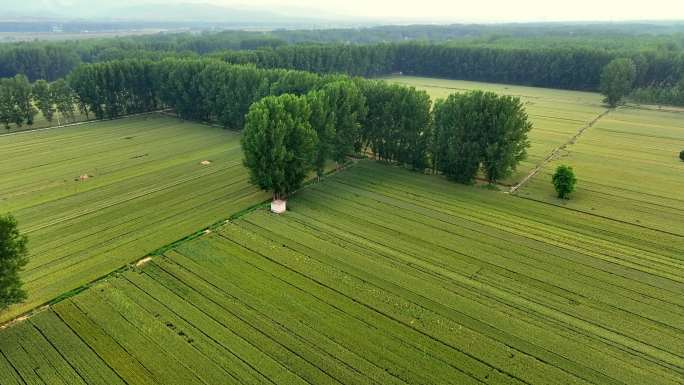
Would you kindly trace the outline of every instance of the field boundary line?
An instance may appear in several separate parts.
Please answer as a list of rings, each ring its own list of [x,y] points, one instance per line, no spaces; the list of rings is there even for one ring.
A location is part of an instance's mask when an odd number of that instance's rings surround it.
[[[155,257],[162,257],[165,252],[174,248],[186,242],[196,239],[203,235],[211,233],[220,227],[252,212],[267,207],[273,199],[269,197],[264,201],[254,204],[232,214],[227,218],[221,219],[209,225],[144,255],[86,283],[65,292],[36,306],[29,310],[11,319],[0,323],[0,331],[13,325],[27,320],[33,316],[52,307],[53,305],[75,296],[97,284],[110,278],[116,277],[122,273],[129,270],[143,267]],[[356,160],[346,161],[342,168],[334,168],[323,175],[329,176],[345,170],[355,164]],[[300,189],[292,193],[292,194],[311,185],[319,182],[318,177],[312,177],[304,183]],[[153,111],[144,114],[156,113],[158,111]]]
[[[64,124],[41,128],[32,129],[24,130],[16,132],[12,132],[0,134],[0,138],[8,136],[11,136],[23,134],[27,134],[61,128],[76,126],[100,122],[118,120],[131,118],[146,115],[153,114],[157,114],[164,115],[164,112],[169,110],[167,109],[163,109],[161,110],[157,110],[126,115],[110,118],[94,119],[90,119],[83,121]]]
[[[583,134],[587,130],[592,127],[601,119],[611,112],[614,109],[607,109],[601,113],[588,123],[579,129],[569,140],[552,150],[553,151],[536,166],[518,183],[510,188],[510,190],[506,193],[513,194],[527,182],[537,174],[549,163],[557,158],[558,154],[568,146],[576,143],[576,142]]]

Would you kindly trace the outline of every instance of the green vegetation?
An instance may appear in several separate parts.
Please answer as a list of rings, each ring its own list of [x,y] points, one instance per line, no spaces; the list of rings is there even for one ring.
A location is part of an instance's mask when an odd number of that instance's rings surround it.
[[[527,134],[532,127],[519,97],[499,96],[492,92],[473,91],[465,93],[455,93],[443,100],[437,100],[434,109],[434,161],[436,169],[451,179],[464,183],[472,183],[480,169],[489,182],[493,183],[510,175],[521,160],[525,159],[529,145]]]
[[[38,111],[33,105],[31,85],[26,77],[22,75],[18,75],[13,78],[6,78],[0,79],[0,123],[9,131],[12,123],[20,127],[24,124],[31,126]]]
[[[332,118],[332,124],[335,130],[335,133],[330,146],[332,159],[339,165],[344,163],[347,156],[354,153],[360,149],[361,136],[361,126],[360,122],[364,120],[367,112],[366,102],[365,98],[356,84],[348,80],[338,81],[327,84],[322,88],[325,95],[325,107]]]
[[[682,373],[682,316],[681,237],[541,203],[447,182],[438,176],[428,176],[363,160],[352,168],[300,191],[290,202],[292,211],[278,217],[260,209],[152,259],[144,266],[125,271],[0,333],[0,372],[8,384],[45,380],[51,383],[222,384],[298,383],[391,384],[407,383],[568,384],[680,384]]]
[[[611,107],[616,107],[621,101],[621,100],[631,92],[637,73],[636,67],[634,63],[631,59],[621,58],[612,60],[602,71],[601,76],[600,90],[606,98],[605,101]]]
[[[0,137],[0,152],[7,161],[0,163],[0,212],[13,212],[20,224],[20,230],[31,238],[30,259],[22,275],[28,294],[27,301],[0,314],[0,320],[7,320],[140,258],[148,253],[266,199],[266,195],[249,185],[247,171],[242,165],[239,135],[233,132],[156,115],[131,118]]]
[[[249,169],[251,182],[263,190],[272,191],[274,199],[285,199],[291,193],[297,190],[312,169],[318,139],[309,122],[311,112],[306,98],[289,94],[285,94],[277,97],[273,96],[264,98],[252,105],[246,117],[246,122],[241,141],[244,157],[244,164]]]
[[[367,113],[363,122],[362,140],[376,159],[385,160],[409,166],[415,170],[424,171],[429,165],[430,144],[433,137],[432,130],[432,116],[431,111],[432,101],[426,92],[410,87],[378,81],[362,81],[360,85],[366,100]]]
[[[518,192],[521,196],[556,204],[561,204],[565,207],[684,236],[682,218],[684,214],[684,201],[681,196],[684,164],[678,161],[676,155],[684,146],[684,114],[680,111],[662,111],[625,107],[621,107],[601,118],[574,143],[569,145],[559,153],[557,158],[544,167],[541,172],[524,185]],[[548,182],[558,164],[572,164],[574,171],[583,178],[570,201],[557,201],[552,185]]]
[[[455,92],[466,92],[472,90],[480,90],[494,92],[500,95],[508,95],[520,98],[534,128],[528,134],[530,145],[526,159],[521,162],[511,176],[498,182],[505,184],[514,184],[522,180],[536,165],[541,164],[555,149],[564,145],[574,137],[581,129],[591,124],[605,109],[602,104],[600,94],[592,93],[495,84],[404,76],[383,77],[386,81],[414,87],[427,92],[433,100],[446,97]]]
[[[569,194],[574,191],[577,180],[572,168],[572,167],[564,165],[559,165],[556,170],[552,176],[552,182],[556,191],[558,198],[563,199],[569,199]]]
[[[22,282],[20,278],[19,273],[28,262],[27,255],[27,246],[28,240],[26,236],[21,234],[18,229],[16,220],[11,214],[0,215],[0,311],[4,310],[9,306],[20,302],[26,299],[26,292],[22,287]]]

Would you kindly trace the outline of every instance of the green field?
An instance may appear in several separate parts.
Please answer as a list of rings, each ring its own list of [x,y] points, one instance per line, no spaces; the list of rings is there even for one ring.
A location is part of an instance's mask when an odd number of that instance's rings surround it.
[[[684,266],[682,237],[479,188],[459,186],[435,176],[422,175],[364,160],[348,170],[298,192],[285,215],[278,216],[259,210],[157,256],[145,266],[124,271],[0,333],[0,376],[5,384],[43,383],[58,384],[222,384],[371,383],[603,384],[680,384],[684,373]]]
[[[30,261],[23,275],[29,295],[28,301],[1,314],[0,320],[7,320],[137,259],[156,249],[203,228],[265,199],[266,195],[249,185],[246,170],[242,167],[238,133],[157,115],[147,116],[11,135],[0,136],[0,152],[7,161],[0,162],[0,212],[13,212],[20,224],[20,229],[29,236]],[[205,160],[212,161],[208,166],[199,163]],[[88,174],[87,181],[79,178]]]
[[[535,126],[529,135],[531,143],[528,159],[522,162],[515,173],[503,183],[509,184],[518,182],[537,165],[541,163],[554,149],[561,146],[570,140],[579,130],[589,124],[606,110],[602,103],[602,96],[594,93],[487,83],[406,76],[393,76],[382,79],[395,83],[412,86],[427,92],[433,100],[440,98],[446,98],[449,94],[471,90],[481,90],[520,97],[523,102],[532,122]]]
[[[549,164],[519,191],[520,196],[541,200],[571,208],[684,236],[684,163],[678,157],[680,151],[684,149],[684,112],[665,112],[625,107],[606,115],[593,127],[585,132],[576,143],[567,147],[560,158]],[[556,200],[550,181],[551,174],[559,163],[573,166],[579,179],[577,190],[569,201]]]

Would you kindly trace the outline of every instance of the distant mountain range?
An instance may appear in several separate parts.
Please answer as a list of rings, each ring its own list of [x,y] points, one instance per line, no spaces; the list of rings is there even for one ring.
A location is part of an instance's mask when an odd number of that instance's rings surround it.
[[[126,0],[117,1],[93,0],[30,0],[25,2],[17,1],[4,7],[0,20],[79,20],[102,21],[134,21],[157,22],[190,22],[240,24],[315,24],[344,21],[344,17],[315,9],[304,9],[283,7],[273,10],[265,7],[237,6],[227,7],[204,3],[143,3]],[[300,15],[317,15],[315,16],[302,16]]]

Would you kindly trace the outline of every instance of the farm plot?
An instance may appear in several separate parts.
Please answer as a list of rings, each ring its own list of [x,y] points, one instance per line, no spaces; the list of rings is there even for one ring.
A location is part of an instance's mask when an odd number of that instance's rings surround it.
[[[426,91],[433,99],[444,98],[453,93],[474,90],[481,90],[494,92],[498,94],[516,96],[520,97],[534,126],[529,135],[531,146],[528,152],[528,158],[520,164],[516,172],[503,183],[512,184],[518,182],[536,166],[542,162],[553,150],[567,142],[582,128],[589,124],[606,110],[601,104],[602,96],[594,93],[519,86],[476,82],[405,76],[393,76],[382,78],[390,82],[412,86]]]
[[[0,370],[16,385],[49,378],[68,383],[72,377],[89,384],[335,383],[534,384],[680,384],[684,371],[684,306],[683,243],[680,237],[477,188],[458,186],[444,180],[366,161],[299,192],[290,202],[290,212],[279,216],[256,210],[210,234],[183,243],[139,268],[125,271],[17,325],[0,332]]]
[[[0,163],[0,212],[12,212],[18,219],[21,230],[29,236],[30,261],[23,275],[29,294],[28,302],[0,314],[0,320],[6,320],[112,271],[150,252],[263,200],[265,196],[249,184],[246,171],[242,165],[238,134],[193,123],[184,123],[173,118],[154,115],[16,135],[0,136],[0,151],[5,161]]]
[[[684,162],[678,159],[679,152],[684,149],[684,113],[647,110],[626,107],[610,113],[583,134],[576,144],[567,147],[560,158],[549,164],[519,191],[520,196],[546,201],[566,207],[620,220],[684,236]],[[559,164],[572,165],[579,179],[577,190],[569,201],[556,200],[550,180],[552,173]]]

